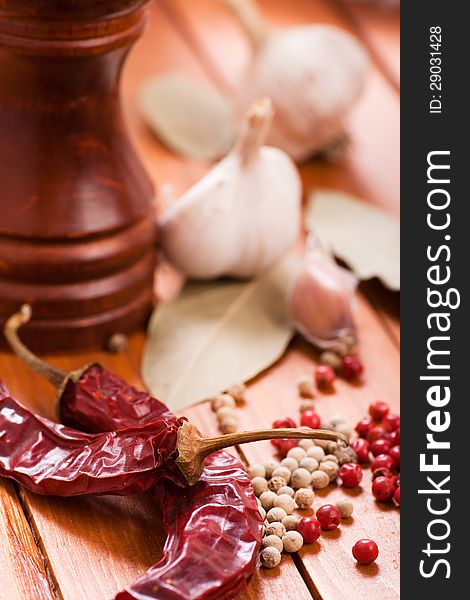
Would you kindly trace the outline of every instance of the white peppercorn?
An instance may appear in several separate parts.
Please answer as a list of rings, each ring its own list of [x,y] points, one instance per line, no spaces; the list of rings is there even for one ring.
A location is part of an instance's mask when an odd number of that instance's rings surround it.
[[[266,526],[265,532],[266,530],[266,535],[275,535],[279,537],[280,539],[285,534],[286,530],[285,526],[280,522],[275,521]]]
[[[337,463],[329,460],[325,461],[322,461],[319,467],[319,470],[325,472],[328,476],[330,482],[335,481],[338,475],[339,467]]]
[[[286,482],[287,483],[289,483],[291,477],[291,473],[290,469],[282,465],[273,470],[272,477],[272,478],[279,477],[283,478]]]
[[[256,496],[260,496],[262,493],[267,491],[268,487],[268,483],[265,478],[261,477],[254,477],[252,480],[252,485]]]
[[[335,414],[330,417],[330,422],[335,426],[341,423],[346,423],[346,419],[342,415],[338,414]]]
[[[237,403],[241,403],[243,402],[245,398],[246,386],[244,383],[239,383],[237,384],[233,384],[227,391],[227,393],[231,395]]]
[[[305,450],[298,446],[293,448],[292,448],[288,451],[287,456],[289,458],[293,458],[299,462],[306,456],[306,454]]]
[[[265,475],[266,479],[270,479],[275,468],[276,469],[279,465],[280,467],[280,463],[276,461],[271,461],[269,462],[264,464],[265,470]]]
[[[261,549],[263,549],[268,547],[272,547],[276,548],[279,552],[283,552],[283,542],[279,536],[275,535],[266,535],[262,540],[261,545]]]
[[[336,506],[340,512],[341,513],[341,517],[344,519],[350,518],[353,513],[353,503],[348,499],[342,499],[337,502],[336,501]]]
[[[313,401],[309,400],[302,401],[299,407],[300,412],[304,412],[309,410],[313,410],[315,409],[315,405]]]
[[[328,461],[336,462],[338,465],[338,458],[333,454],[326,454],[322,460],[321,462]]]
[[[325,365],[331,366],[335,371],[339,370],[342,364],[341,356],[335,352],[325,351],[320,355],[319,360],[320,364]],[[341,351],[344,351],[344,348],[342,346]]]
[[[304,488],[309,486],[311,482],[312,478],[311,474],[307,469],[303,468],[299,468],[292,473],[291,482],[291,486],[295,489]]]
[[[287,481],[282,477],[276,476],[271,478],[268,482],[268,489],[274,492],[276,492],[282,487],[287,485]]]
[[[311,508],[315,497],[315,493],[309,488],[299,488],[295,494],[294,499],[299,509],[305,510]]]
[[[311,473],[316,470],[317,470],[319,466],[319,462],[314,458],[306,456],[306,457],[301,460],[299,466],[306,469]]]
[[[266,510],[261,506],[263,505],[258,505],[258,508],[261,516],[263,520],[266,518]]]
[[[236,405],[235,400],[230,394],[224,393],[225,394],[220,394],[214,397],[211,401],[211,407],[214,412],[217,412],[220,408],[224,407],[235,408]]]
[[[283,545],[284,550],[289,553],[296,552],[303,546],[303,539],[300,533],[296,531],[292,530],[286,532],[282,539]]]
[[[315,445],[313,440],[309,439],[300,439],[297,445],[306,451],[311,447]]]
[[[352,430],[351,426],[346,423],[340,423],[335,426],[335,430],[339,433],[341,433],[345,435],[349,438],[352,434]]]
[[[216,415],[219,422],[221,422],[227,418],[237,418],[237,414],[235,409],[227,406],[223,406],[217,410]]]
[[[252,465],[250,465],[247,469],[247,471],[251,478],[257,477],[261,477],[266,478],[266,472],[265,468],[262,464],[256,463]]]
[[[295,508],[295,504],[294,499],[290,496],[286,494],[280,494],[282,495],[277,495],[274,501],[274,506],[279,507],[285,510],[286,514],[292,514]]]
[[[319,462],[324,458],[325,454],[324,450],[320,447],[320,446],[316,445],[307,450],[307,456],[313,458],[314,458]]]
[[[286,467],[292,472],[299,467],[299,463],[295,458],[289,457],[285,457],[281,462],[281,466],[285,466]]]
[[[314,489],[322,489],[328,486],[329,482],[329,477],[324,471],[318,470],[311,473],[311,484]]]
[[[271,546],[263,549],[260,554],[260,561],[262,566],[266,568],[274,568],[280,564],[281,560],[281,554],[278,549]]]
[[[277,490],[277,495],[286,494],[293,498],[295,494],[295,492],[292,487],[288,486],[283,486]]]
[[[356,452],[350,446],[345,448],[339,448],[335,451],[335,455],[338,459],[339,466],[347,463],[353,463],[358,464],[358,457]]]
[[[286,517],[288,515],[287,514],[283,508],[279,507],[274,507],[268,511],[266,516],[266,520],[270,523],[275,522],[282,522],[282,519]]]
[[[297,530],[297,526],[300,520],[299,516],[292,514],[294,515],[289,515],[285,517],[282,521],[282,523],[287,531]]]
[[[313,377],[309,375],[303,375],[298,379],[297,384],[298,390],[300,395],[305,398],[313,398],[315,394],[314,391],[314,386]]]
[[[220,423],[220,431],[224,434],[233,433],[237,431],[238,429],[238,419],[235,417],[225,417]]]
[[[336,442],[332,441],[329,441],[325,444],[324,449],[326,454],[332,454],[338,449],[338,445]]]
[[[271,509],[274,505],[274,500],[276,497],[276,493],[272,491],[265,491],[260,495],[259,499],[264,509],[267,510]]]

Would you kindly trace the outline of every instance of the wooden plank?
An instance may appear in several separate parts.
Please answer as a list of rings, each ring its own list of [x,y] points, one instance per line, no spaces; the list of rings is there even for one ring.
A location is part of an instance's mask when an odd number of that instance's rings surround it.
[[[23,600],[27,598],[33,600],[52,600],[54,595],[44,568],[43,561],[15,491],[13,484],[0,478],[0,583],[0,600]]]

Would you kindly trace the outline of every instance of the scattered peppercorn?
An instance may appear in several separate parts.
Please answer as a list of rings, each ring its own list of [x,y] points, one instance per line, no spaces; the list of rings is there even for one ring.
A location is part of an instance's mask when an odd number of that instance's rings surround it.
[[[278,549],[271,546],[266,548],[261,551],[260,556],[260,561],[262,565],[267,568],[274,568],[280,564],[281,560],[281,554]]]
[[[287,515],[282,521],[282,523],[287,531],[290,531],[298,529],[297,528],[298,523],[300,519],[297,515]]]
[[[364,368],[361,361],[357,356],[350,355],[344,357],[341,370],[342,376],[347,380],[351,381],[358,380],[362,374]]]
[[[312,377],[308,375],[304,375],[299,378],[297,383],[299,394],[304,398],[313,398],[315,394],[314,391],[314,383]]]
[[[327,474],[322,471],[318,470],[313,472],[311,476],[311,484],[314,489],[322,489],[328,486],[330,482]]]
[[[292,474],[291,481],[291,486],[295,489],[305,488],[311,484],[312,480],[312,474],[304,468],[299,468],[295,470]]]
[[[319,360],[320,364],[328,366],[335,370],[337,373],[341,369],[342,361],[341,357],[337,353],[330,351],[325,351],[320,355]]]
[[[270,523],[274,522],[274,521],[278,522],[282,522],[283,518],[284,518],[288,515],[287,514],[284,509],[283,509],[279,507],[274,507],[268,511],[266,516],[266,520]]]
[[[302,547],[303,543],[303,539],[301,534],[298,531],[292,530],[286,532],[282,539],[284,550],[289,553],[296,552]]]
[[[373,480],[372,487],[372,492],[377,500],[385,502],[390,500],[393,496],[395,491],[395,487],[391,478],[382,476],[380,476]]]
[[[274,507],[278,507],[283,509],[287,515],[292,514],[295,508],[295,501],[290,495],[286,494],[277,495],[274,501]]]
[[[323,530],[327,531],[337,528],[341,521],[341,514],[339,510],[336,506],[329,504],[325,504],[319,508],[316,512],[316,517],[320,523]]]
[[[341,478],[343,486],[349,488],[355,487],[359,485],[362,480],[363,474],[361,467],[357,464],[353,463],[346,463],[340,467],[339,471],[339,475]]]
[[[294,489],[289,486],[283,486],[277,491],[277,495],[287,494],[288,495],[292,498],[294,498],[295,493]]]
[[[336,506],[340,512],[342,520],[343,519],[347,519],[351,517],[353,513],[353,503],[348,499],[341,499],[335,503]]]
[[[266,535],[262,540],[261,545],[261,549],[268,548],[266,547],[271,547],[275,548],[280,552],[284,551],[283,550],[283,543],[281,539],[281,538],[276,535]]]
[[[268,481],[268,487],[270,491],[277,492],[279,488],[280,488],[287,485],[287,482],[283,477],[275,476]]]
[[[309,427],[313,429],[316,429],[320,427],[321,420],[317,412],[310,410],[309,411],[305,411],[301,413],[300,425],[304,426]]]
[[[338,465],[342,465],[346,463],[358,463],[358,456],[355,450],[349,446],[345,448],[338,448],[334,454],[338,460]]]
[[[265,534],[266,536],[275,535],[280,538],[286,533],[286,529],[284,525],[280,522],[275,521],[266,526]]]
[[[317,387],[321,390],[327,390],[332,388],[335,381],[336,377],[334,370],[331,366],[327,365],[321,365],[316,368],[315,373],[315,379]]]
[[[305,510],[311,508],[315,497],[315,493],[309,488],[299,488],[295,493],[294,499],[299,509]]]
[[[355,544],[352,549],[352,553],[357,562],[363,565],[369,564],[377,559],[379,551],[377,544],[373,540],[367,539],[360,539]]]
[[[376,401],[369,406],[369,413],[374,421],[381,421],[388,414],[390,409],[388,404],[383,401]]]
[[[320,523],[317,518],[310,516],[305,517],[301,518],[297,526],[297,530],[302,537],[305,543],[312,543],[316,541],[319,537],[321,532],[321,527]]]

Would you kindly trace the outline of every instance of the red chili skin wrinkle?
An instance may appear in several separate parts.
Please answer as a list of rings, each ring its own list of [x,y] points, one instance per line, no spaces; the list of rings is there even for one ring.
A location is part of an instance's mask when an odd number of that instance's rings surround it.
[[[181,486],[186,485],[184,478],[175,465],[177,432],[184,419],[158,420],[142,425],[136,424],[118,431],[98,433],[84,433],[35,415],[11,397],[6,387],[0,383],[0,475],[14,479],[30,491],[39,494],[65,496],[107,494],[129,495],[150,489],[161,477],[170,478]]]
[[[249,476],[239,461],[227,452],[219,451],[206,458],[204,472],[196,485],[184,489],[163,478],[155,489],[155,497],[163,512],[163,523],[167,538],[162,559],[126,590],[116,595],[116,600],[231,600],[245,589],[255,568],[262,536],[262,521]],[[141,424],[153,419],[174,419],[175,417],[163,403],[131,387],[125,382],[98,366],[91,366],[77,383],[69,382],[62,396],[59,408],[62,420],[67,424],[88,431],[103,432]]]

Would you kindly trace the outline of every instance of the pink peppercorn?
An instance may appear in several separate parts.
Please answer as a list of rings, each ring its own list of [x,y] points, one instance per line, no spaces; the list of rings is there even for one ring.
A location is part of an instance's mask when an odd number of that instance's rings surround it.
[[[357,464],[353,463],[345,463],[340,467],[339,471],[339,475],[342,481],[342,484],[344,487],[351,488],[358,486],[362,480],[363,474],[361,467]]]
[[[396,469],[396,464],[394,459],[390,455],[386,454],[381,454],[376,456],[373,461],[371,465],[372,472],[380,468],[384,468],[392,471]]]
[[[302,517],[297,525],[297,530],[302,536],[305,543],[312,543],[316,541],[319,537],[321,532],[321,525],[319,521],[314,517]]]
[[[385,502],[390,500],[393,496],[395,491],[395,487],[392,480],[387,477],[380,476],[375,479],[372,484],[372,492],[377,500]]]
[[[363,565],[369,564],[373,562],[377,559],[379,552],[377,544],[373,540],[367,539],[360,539],[355,544],[352,549],[352,553],[357,562]]]
[[[306,410],[308,411],[303,411],[301,415],[300,424],[303,426],[309,427],[313,429],[316,429],[320,427],[320,423],[321,421],[319,416],[317,412],[310,410]]]
[[[386,439],[381,438],[377,440],[374,440],[370,446],[371,451],[374,456],[378,456],[380,454],[387,454],[392,447],[392,443]]]
[[[389,412],[389,406],[386,402],[382,401],[376,401],[369,406],[369,413],[374,421],[381,421]]]
[[[321,365],[316,368],[315,373],[315,379],[318,389],[327,389],[332,387],[336,379],[336,376],[334,370],[331,366],[327,365]]]
[[[350,443],[350,447],[356,452],[358,459],[359,463],[369,463],[369,447],[370,447],[369,443],[366,439],[362,438],[358,438]]]
[[[362,363],[358,357],[354,356],[346,356],[343,360],[341,372],[343,377],[347,380],[357,380],[361,375],[364,369]]]
[[[355,429],[358,434],[361,438],[367,438],[369,432],[373,424],[372,419],[366,417],[366,418],[361,419],[357,424]]]
[[[336,506],[329,504],[325,504],[319,508],[316,512],[316,517],[320,524],[322,529],[328,531],[337,528],[341,521],[341,515],[339,510]]]

